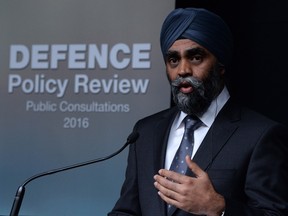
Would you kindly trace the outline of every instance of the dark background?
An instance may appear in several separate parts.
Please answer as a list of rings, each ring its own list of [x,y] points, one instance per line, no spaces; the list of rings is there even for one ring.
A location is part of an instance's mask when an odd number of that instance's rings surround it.
[[[243,104],[275,120],[288,125],[288,107],[287,103],[288,87],[288,80],[287,76],[288,60],[287,50],[288,46],[288,0],[280,0],[236,1],[226,0],[176,0],[175,8],[186,7],[202,7],[210,10],[221,16],[228,24],[233,34],[235,42],[234,57],[233,63],[228,72],[228,77],[230,81],[229,89],[231,90],[231,95],[238,98]]]

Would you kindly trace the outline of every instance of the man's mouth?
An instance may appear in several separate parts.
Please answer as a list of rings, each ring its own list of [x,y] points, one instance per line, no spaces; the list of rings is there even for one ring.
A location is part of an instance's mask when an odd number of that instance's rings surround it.
[[[181,83],[180,83],[178,87],[180,89],[178,90],[185,94],[187,94],[193,92],[193,86],[189,83],[185,81]]]

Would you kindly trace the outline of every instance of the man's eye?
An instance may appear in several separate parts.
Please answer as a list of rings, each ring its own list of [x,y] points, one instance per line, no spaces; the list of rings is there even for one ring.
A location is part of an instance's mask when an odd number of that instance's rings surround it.
[[[170,65],[174,65],[178,63],[178,59],[176,58],[170,58],[169,57],[168,62]]]
[[[203,58],[202,55],[195,55],[193,56],[189,59],[193,62],[198,62],[202,61]]]
[[[171,63],[176,63],[178,60],[175,58],[170,58],[169,61]]]

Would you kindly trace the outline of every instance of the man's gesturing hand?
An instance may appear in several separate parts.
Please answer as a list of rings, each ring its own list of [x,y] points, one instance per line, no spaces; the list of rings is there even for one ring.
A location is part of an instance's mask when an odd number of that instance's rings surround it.
[[[185,211],[195,214],[211,216],[219,216],[225,208],[225,201],[223,197],[216,192],[209,178],[208,174],[204,171],[195,163],[187,155],[186,162],[188,166],[195,175],[195,177],[186,176],[175,172],[164,169],[159,170],[158,174],[154,176],[155,183],[154,184],[158,191],[159,196],[167,203],[172,205]]]

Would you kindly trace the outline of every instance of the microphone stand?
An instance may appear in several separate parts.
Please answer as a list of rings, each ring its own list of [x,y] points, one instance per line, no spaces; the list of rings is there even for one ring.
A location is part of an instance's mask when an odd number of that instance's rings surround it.
[[[106,160],[111,158],[117,155],[125,149],[129,144],[134,143],[137,139],[139,135],[137,132],[132,132],[128,137],[126,142],[120,149],[113,153],[105,157],[103,157],[96,159],[71,165],[64,167],[55,169],[37,174],[27,179],[23,184],[18,187],[14,200],[12,208],[10,214],[10,216],[18,216],[25,192],[25,186],[30,182],[41,177],[72,169],[77,168],[88,165]]]

